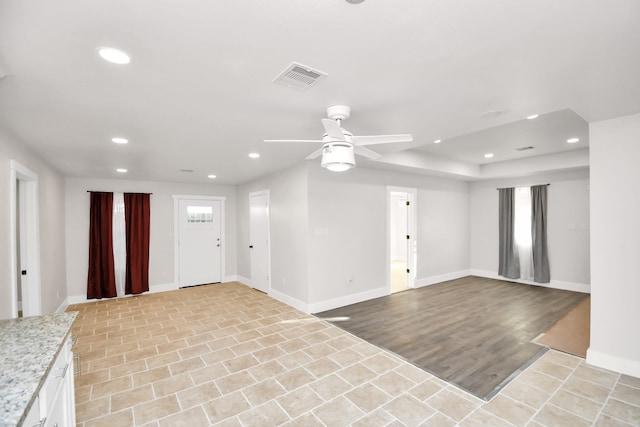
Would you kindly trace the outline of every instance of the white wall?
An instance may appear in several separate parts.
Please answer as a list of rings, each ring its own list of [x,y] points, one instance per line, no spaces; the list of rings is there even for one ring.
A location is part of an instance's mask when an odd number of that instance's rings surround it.
[[[237,273],[236,214],[235,186],[206,184],[190,184],[144,181],[85,179],[67,178],[65,182],[66,220],[66,256],[68,285],[68,295],[76,299],[86,295],[88,263],[89,221],[90,195],[86,191],[103,191],[142,192],[154,193],[150,199],[150,249],[149,272],[150,291],[155,287],[167,287],[176,286],[174,279],[174,221],[173,217],[174,202],[172,195],[201,195],[226,197],[225,204],[225,279],[234,279]]]
[[[40,258],[41,263],[42,309],[43,314],[50,314],[57,310],[66,296],[66,276],[64,260],[59,255],[64,251],[65,241],[65,230],[64,181],[61,174],[38,156],[34,154],[18,139],[0,131],[0,318],[12,318],[11,306],[10,232],[9,218],[10,188],[13,184],[10,178],[10,160],[14,160],[38,174],[39,198],[40,242],[41,249]]]
[[[468,274],[469,264],[469,224],[470,220],[469,199],[469,184],[465,182],[443,179],[423,177],[417,184],[418,190],[418,252],[416,286],[435,283],[459,277]]]
[[[591,266],[592,288],[591,317],[591,341],[587,356],[587,362],[612,370],[640,377],[640,334],[638,330],[640,323],[640,276],[637,271],[640,260],[640,168],[637,163],[640,156],[640,114],[590,124],[591,163]]]
[[[327,309],[348,303],[385,294],[388,288],[387,270],[389,265],[387,253],[387,186],[418,188],[417,206],[418,238],[417,281],[418,286],[448,275],[467,274],[469,262],[468,256],[469,232],[468,184],[460,181],[374,170],[359,167],[344,173],[331,173],[313,164],[309,170],[309,299],[312,311]]]
[[[566,289],[588,291],[590,282],[589,227],[589,170],[574,171],[506,179],[475,182],[470,185],[471,238],[470,243],[470,264],[472,273],[497,278],[498,262],[498,192],[495,188],[551,184],[548,190],[548,235],[549,261],[551,273],[551,286]]]
[[[249,245],[249,193],[269,189],[271,278],[271,295],[303,310],[308,302],[308,203],[307,199],[308,191],[307,163],[239,186],[237,190],[238,222],[238,274],[250,280],[251,276]]]

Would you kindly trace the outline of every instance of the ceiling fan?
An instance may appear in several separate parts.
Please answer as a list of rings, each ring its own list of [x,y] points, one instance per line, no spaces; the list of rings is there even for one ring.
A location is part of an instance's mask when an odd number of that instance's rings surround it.
[[[340,105],[327,107],[327,119],[321,119],[325,132],[321,140],[265,140],[265,142],[303,142],[322,143],[322,147],[309,155],[306,159],[314,159],[322,155],[322,166],[331,171],[345,171],[355,166],[354,154],[375,160],[382,155],[363,146],[388,143],[409,142],[413,141],[412,134],[386,135],[356,136],[341,126],[343,120],[349,119],[351,110],[349,106]]]

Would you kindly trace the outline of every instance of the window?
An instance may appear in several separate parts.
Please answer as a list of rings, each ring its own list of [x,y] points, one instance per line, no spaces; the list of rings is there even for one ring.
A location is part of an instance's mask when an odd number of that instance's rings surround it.
[[[213,223],[213,207],[209,206],[187,206],[187,223]]]
[[[518,249],[520,264],[520,274],[522,279],[527,280],[533,280],[532,236],[531,227],[531,191],[530,187],[520,187],[515,189],[514,211],[515,221],[514,227],[516,244]]]

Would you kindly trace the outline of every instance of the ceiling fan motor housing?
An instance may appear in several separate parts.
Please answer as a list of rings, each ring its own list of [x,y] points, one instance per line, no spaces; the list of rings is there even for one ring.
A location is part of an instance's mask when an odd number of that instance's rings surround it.
[[[345,120],[349,118],[351,110],[349,106],[341,105],[334,105],[336,106],[331,106],[327,108],[327,117],[333,120]]]

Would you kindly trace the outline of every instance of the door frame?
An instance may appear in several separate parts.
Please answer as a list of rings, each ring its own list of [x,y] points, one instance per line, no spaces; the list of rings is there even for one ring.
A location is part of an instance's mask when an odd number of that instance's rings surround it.
[[[180,261],[179,256],[179,239],[180,235],[179,212],[179,202],[182,200],[195,200],[218,201],[220,202],[220,241],[221,247],[220,260],[221,264],[220,269],[221,282],[226,282],[225,255],[226,251],[225,232],[225,203],[226,197],[222,196],[185,195],[172,195],[174,202],[174,280],[175,286],[179,288]]]
[[[417,263],[417,189],[408,187],[387,186],[387,210],[386,233],[386,267],[387,293],[391,295],[391,270],[390,266],[391,254],[391,226],[390,221],[391,215],[392,193],[400,192],[407,194],[407,199],[410,203],[408,217],[408,231],[410,238],[408,242],[407,255],[407,267],[410,272],[407,276],[407,287],[411,289],[415,288]]]
[[[10,231],[11,299],[11,313],[14,318],[18,317],[18,286],[22,286],[17,273],[18,257],[21,257],[21,266],[28,270],[29,289],[34,292],[28,294],[22,293],[23,304],[22,312],[30,316],[42,314],[41,295],[40,235],[39,230],[38,175],[26,167],[14,160],[10,160],[10,178],[9,217]],[[18,231],[20,238],[20,255],[17,250],[17,241]],[[18,201],[20,205],[19,231],[17,213]],[[16,190],[19,182],[20,184],[19,195]]]
[[[267,248],[267,265],[268,267],[267,294],[269,294],[271,290],[271,255],[270,251],[271,247],[270,230],[270,193],[268,189],[249,193],[249,241],[251,245],[251,198],[255,196],[259,196],[266,195],[267,201],[267,239],[268,243]],[[250,270],[251,274],[252,262],[251,251],[249,254]],[[253,281],[253,276],[250,280]]]

